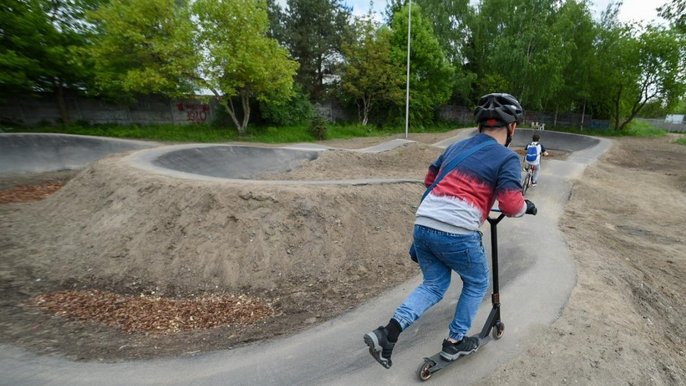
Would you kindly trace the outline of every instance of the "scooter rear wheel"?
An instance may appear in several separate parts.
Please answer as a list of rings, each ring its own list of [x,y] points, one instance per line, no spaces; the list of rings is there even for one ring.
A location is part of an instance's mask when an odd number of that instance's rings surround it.
[[[424,361],[420,366],[417,371],[418,378],[422,381],[426,381],[430,379],[432,375],[430,369],[435,365],[428,361]]]

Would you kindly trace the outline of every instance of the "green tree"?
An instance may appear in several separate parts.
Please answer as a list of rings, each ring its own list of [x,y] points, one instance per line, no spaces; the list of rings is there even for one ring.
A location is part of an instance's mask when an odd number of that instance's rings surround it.
[[[640,117],[647,118],[664,118],[669,112],[667,108],[663,104],[660,100],[653,100],[655,101],[647,102],[641,110]]]
[[[552,28],[559,5],[557,0],[539,0],[523,2],[516,0],[481,0],[478,14],[472,21],[472,39],[468,59],[471,69],[478,75],[476,87],[478,95],[499,90],[505,90],[515,95],[530,109],[540,109],[549,96],[558,90],[562,82],[562,70],[570,58],[569,51],[565,49],[565,42]]]
[[[465,103],[472,100],[471,95],[471,85],[475,80],[475,74],[466,69],[468,45],[471,32],[468,22],[474,18],[474,11],[467,0],[416,0],[416,4],[420,6],[425,17],[431,21],[434,33],[439,42],[444,53],[451,64],[455,69],[455,85],[453,97],[460,102]]]
[[[250,99],[255,98],[259,101],[288,99],[292,93],[293,77],[298,64],[288,58],[287,52],[276,40],[267,37],[269,25],[266,1],[242,0],[227,1],[213,0],[195,0],[191,8],[185,0],[114,0],[91,14],[92,20],[99,28],[93,46],[86,51],[93,64],[97,83],[101,91],[112,96],[132,96],[138,93],[183,96],[200,89],[210,90],[219,104],[225,108],[241,135],[245,134],[250,117]]]
[[[130,99],[134,94],[162,94],[172,96],[186,95],[193,91],[193,80],[197,78],[196,69],[200,60],[199,52],[193,44],[193,27],[187,2],[183,0],[113,0],[90,14],[90,20],[97,26],[98,32],[93,39],[93,44],[85,50],[85,56],[92,64],[95,76],[95,81],[99,92],[114,98]]]
[[[641,32],[633,25],[622,24],[617,18],[618,8],[610,6],[601,19],[601,30],[597,40],[595,56],[597,61],[593,68],[592,82],[594,86],[593,95],[595,105],[599,106],[611,118],[614,129],[623,130],[647,103],[658,100],[668,108],[674,105],[683,94],[685,81],[683,69],[686,65],[684,51],[684,37],[673,30],[650,26]]]
[[[89,67],[85,66],[80,58],[80,54],[83,48],[89,46],[94,27],[87,23],[86,15],[108,0],[74,0],[62,1],[44,0],[51,24],[56,28],[59,34],[59,40],[52,48],[56,54],[50,66],[58,72],[50,79],[51,87],[57,99],[59,109],[63,122],[68,124],[71,120],[65,101],[65,90],[89,92],[93,87],[93,74]]]
[[[658,9],[660,15],[666,19],[671,21],[676,29],[682,33],[686,33],[686,0],[672,0],[671,2],[659,8]]]
[[[255,97],[258,101],[283,100],[290,98],[293,91],[293,77],[298,67],[297,63],[290,59],[286,50],[274,39],[267,37],[269,25],[266,1],[242,0],[227,1],[209,0],[197,0],[194,5],[198,28],[197,41],[197,49],[205,54],[200,64],[201,84],[212,92],[218,102],[226,109],[237,128],[240,135],[244,135],[250,118],[250,99]]]
[[[387,24],[390,26],[395,15],[398,12],[402,9],[402,7],[408,4],[408,0],[386,0],[386,6],[384,12],[384,16]]]
[[[675,105],[675,106],[671,108],[670,113],[677,114],[686,114],[686,96],[683,96]]]
[[[615,90],[621,82],[622,74],[629,74],[636,65],[625,63],[622,52],[629,52],[630,45],[626,42],[631,36],[630,29],[619,21],[618,16],[620,3],[611,3],[602,14],[600,19],[596,24],[597,32],[593,47],[593,53],[590,60],[590,97],[588,101],[588,108],[595,118],[611,118],[613,114],[614,102],[616,94]],[[625,71],[623,67],[629,67]]]
[[[431,22],[424,18],[420,7],[412,4],[410,68],[410,112],[412,121],[420,124],[432,121],[434,117],[435,108],[444,103],[450,98],[455,84],[454,80],[455,72],[443,52],[437,39],[433,33]],[[391,57],[396,66],[406,67],[408,26],[409,6],[405,6],[393,17],[391,28],[392,33],[390,37],[391,51]]]
[[[273,38],[283,44],[285,40],[284,39],[284,28],[283,21],[285,17],[285,14],[281,6],[274,0],[267,0],[267,9],[269,21],[268,37]]]
[[[617,106],[627,105],[626,110],[617,109],[615,117],[615,126],[622,130],[632,121],[647,103],[659,99],[668,107],[675,105],[686,89],[686,81],[683,71],[686,66],[686,61],[681,50],[686,41],[674,31],[656,27],[648,27],[639,37],[637,43],[637,52],[639,73],[634,83],[622,89],[622,95],[617,97],[622,99],[623,104],[618,103]],[[624,116],[624,121],[620,123],[619,116]]]
[[[0,88],[3,98],[21,93],[32,92],[36,87],[36,82],[42,77],[49,73],[47,62],[43,60],[47,54],[47,50],[55,39],[56,30],[49,22],[47,15],[42,8],[40,1],[29,1],[9,0],[0,10],[1,31],[0,38]]]
[[[390,32],[387,27],[380,28],[374,24],[370,17],[357,19],[354,27],[356,38],[351,44],[344,44],[343,51],[346,59],[342,73],[342,90],[356,102],[360,120],[363,126],[368,123],[370,112],[380,101],[399,105],[403,103],[405,79],[405,69],[392,61],[391,55]]]
[[[343,42],[350,39],[349,25],[351,10],[343,5],[340,0],[288,0],[286,14],[284,20],[284,42],[291,54],[301,64],[297,73],[297,80],[310,95],[312,99],[318,101],[323,99],[326,93],[325,76],[336,72],[336,65],[341,62]]]
[[[25,1],[7,0],[0,9],[0,86],[0,98],[14,97],[18,95],[30,95],[36,92],[53,92],[64,123],[70,121],[64,98],[64,90],[70,88],[74,90],[87,88],[89,78],[86,69],[80,66],[76,54],[77,49],[87,44],[88,27],[84,20],[84,13],[98,4],[99,0],[74,0],[63,2],[44,0],[29,0]]]
[[[553,33],[560,37],[563,49],[569,53],[563,66],[560,86],[543,101],[544,107],[556,111],[574,111],[582,114],[582,123],[586,114],[588,101],[591,96],[591,70],[594,64],[595,57],[594,52],[594,45],[597,35],[597,28],[588,5],[585,1],[567,0],[556,14],[552,27]]]
[[[468,42],[468,37],[470,33],[468,21],[472,16],[473,11],[469,4],[469,0],[415,0],[413,4],[419,5],[425,18],[431,21],[433,31],[440,44],[443,51],[450,62],[456,66],[463,66],[465,58],[465,47]]]

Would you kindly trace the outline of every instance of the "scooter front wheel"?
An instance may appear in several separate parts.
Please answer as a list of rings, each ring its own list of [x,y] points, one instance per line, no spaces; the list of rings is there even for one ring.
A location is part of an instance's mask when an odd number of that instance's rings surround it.
[[[504,323],[498,321],[492,330],[492,336],[494,340],[497,340],[502,338],[504,334],[505,327]]]
[[[417,371],[418,378],[422,381],[426,381],[430,379],[432,375],[431,368],[436,364],[432,362],[434,361],[425,360],[420,366]]]

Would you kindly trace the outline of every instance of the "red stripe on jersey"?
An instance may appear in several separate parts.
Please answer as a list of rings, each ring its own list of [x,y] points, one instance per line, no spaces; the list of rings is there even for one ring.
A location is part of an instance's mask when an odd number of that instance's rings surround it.
[[[516,216],[522,214],[522,210],[525,209],[525,205],[523,196],[521,190],[506,190],[504,191],[498,192],[497,197],[500,209],[505,215],[510,216]]]
[[[493,188],[475,177],[454,171],[447,174],[430,193],[435,196],[444,196],[455,197],[468,203],[479,209],[481,213],[482,221],[486,218],[494,201],[493,192]]]
[[[430,167],[425,177],[424,183],[427,188],[432,185],[437,176],[437,171],[434,167]]]

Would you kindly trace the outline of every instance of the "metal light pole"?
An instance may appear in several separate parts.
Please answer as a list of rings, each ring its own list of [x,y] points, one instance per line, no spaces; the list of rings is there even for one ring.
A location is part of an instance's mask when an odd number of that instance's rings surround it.
[[[408,137],[409,123],[409,104],[410,82],[410,57],[411,35],[411,16],[412,0],[409,0],[408,19],[408,25],[407,48],[407,64],[406,87],[406,106],[405,129],[405,139],[409,138]]]

